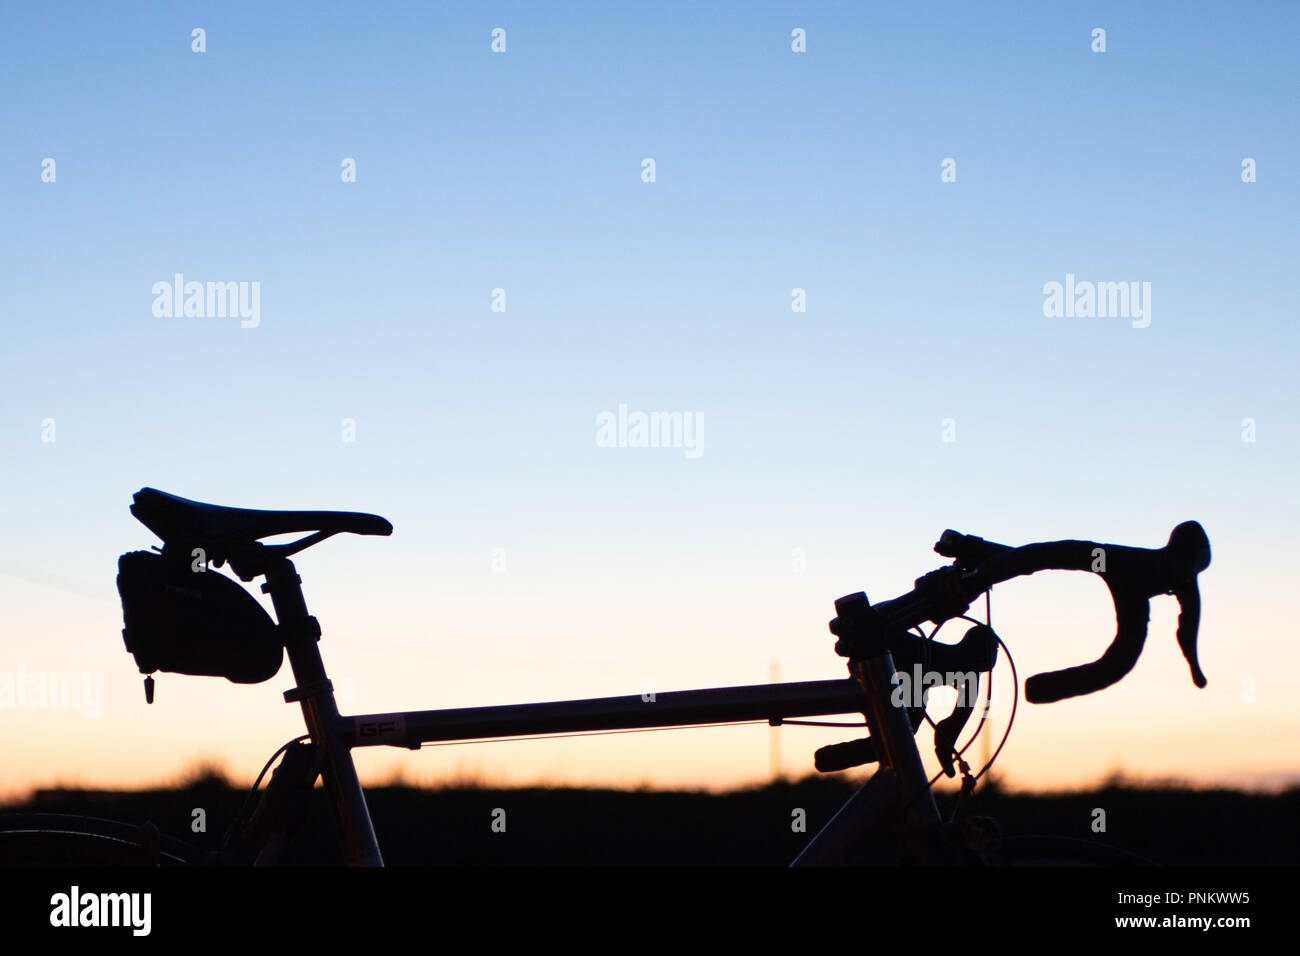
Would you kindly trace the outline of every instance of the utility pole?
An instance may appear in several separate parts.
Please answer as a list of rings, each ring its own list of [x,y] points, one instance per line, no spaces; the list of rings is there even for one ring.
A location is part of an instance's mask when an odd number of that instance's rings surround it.
[[[773,725],[770,729],[770,769],[773,782],[779,781],[781,777],[781,768],[779,726]],[[780,668],[778,659],[772,658],[770,662],[770,682],[775,684],[780,682]]]
[[[989,690],[989,698],[985,704],[984,721],[981,731],[982,740],[981,745],[982,757],[981,772],[988,767],[990,756],[991,739],[993,734],[992,720],[991,679],[991,673],[987,677],[990,683]]]

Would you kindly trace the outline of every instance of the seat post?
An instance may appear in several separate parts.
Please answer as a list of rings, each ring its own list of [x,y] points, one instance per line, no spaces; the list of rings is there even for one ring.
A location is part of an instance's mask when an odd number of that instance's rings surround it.
[[[348,746],[340,730],[340,718],[318,645],[321,632],[318,622],[308,612],[296,569],[288,558],[281,558],[266,568],[263,590],[270,594],[284,638],[287,653],[297,686],[285,695],[287,701],[299,701],[312,741],[324,750],[325,760],[322,774],[342,828],[348,865],[383,866],[383,861],[365,799]]]

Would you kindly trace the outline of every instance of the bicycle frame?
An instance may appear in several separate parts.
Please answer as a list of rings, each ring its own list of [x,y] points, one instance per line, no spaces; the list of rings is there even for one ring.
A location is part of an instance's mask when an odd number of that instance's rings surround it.
[[[860,836],[875,827],[887,809],[901,799],[905,824],[926,831],[939,827],[940,819],[906,711],[892,704],[895,668],[888,650],[851,665],[851,679],[716,688],[571,701],[344,716],[339,713],[318,647],[320,627],[307,611],[299,577],[287,557],[267,571],[265,590],[271,595],[297,686],[284,694],[287,702],[300,702],[310,739],[321,750],[320,772],[342,830],[346,863],[359,866],[383,866],[383,859],[351,754],[353,747],[386,746],[416,749],[425,743],[559,733],[677,727],[765,720],[775,725],[788,718],[863,713],[878,751],[880,771],[859,789],[795,860],[794,865],[838,864]],[[273,779],[263,799],[271,801],[273,789],[286,784]]]

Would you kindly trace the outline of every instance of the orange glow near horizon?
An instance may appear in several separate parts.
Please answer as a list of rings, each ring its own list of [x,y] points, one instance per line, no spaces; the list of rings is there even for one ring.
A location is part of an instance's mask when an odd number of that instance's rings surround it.
[[[655,645],[680,609],[645,608],[642,617],[621,627],[620,646],[642,650],[622,661],[611,643],[563,631],[564,614],[536,615],[531,601],[502,599],[500,616],[487,624],[466,614],[452,624],[473,635],[450,648],[419,640],[394,617],[387,623],[391,637],[353,638],[347,612],[339,629],[326,628],[323,650],[345,714],[637,694],[649,676],[659,691],[767,682],[771,658],[765,653],[805,610],[796,602],[757,613],[749,653],[735,637],[706,654],[707,640],[735,622],[735,612],[695,606],[689,634]],[[1119,771],[1136,781],[1181,780],[1192,784],[1271,789],[1296,781],[1295,738],[1279,730],[1296,724],[1297,704],[1277,671],[1235,675],[1212,603],[1203,625],[1202,658],[1211,683],[1204,691],[1193,688],[1174,643],[1172,604],[1156,602],[1147,650],[1129,678],[1101,693],[1042,707],[1020,703],[1013,732],[995,768],[1006,785],[1020,789],[1084,789]],[[2,799],[15,800],[34,789],[51,787],[142,788],[175,784],[205,762],[220,766],[236,783],[249,783],[278,744],[303,732],[298,710],[278,696],[292,683],[287,667],[269,684],[250,687],[159,673],[156,704],[147,707],[130,658],[112,641],[85,642],[85,634],[118,632],[118,608],[103,602],[67,602],[65,620],[47,628],[47,645],[24,666],[55,671],[91,670],[102,678],[101,715],[85,716],[86,708],[12,707],[0,710],[6,726]],[[484,784],[724,789],[763,784],[771,779],[768,726],[756,725],[426,747],[419,752],[381,748],[354,751],[362,781],[372,786],[395,778],[427,787],[474,780]],[[1083,576],[1057,575],[1003,586],[994,604],[994,624],[1013,649],[1021,677],[1096,656],[1114,629],[1105,588]],[[781,728],[782,777],[811,774],[814,748],[856,736],[854,729]],[[777,658],[785,681],[844,677],[843,666],[817,628],[805,628],[804,654]],[[517,634],[531,614],[530,654],[508,657],[489,654],[491,628]],[[992,748],[1007,726],[1009,675],[1004,659],[996,674]],[[917,735],[929,769],[936,769],[928,730]],[[974,768],[982,766],[983,742],[967,751]],[[1066,606],[1076,609],[1067,627],[1055,623]],[[940,639],[955,641],[962,632],[950,624]],[[1254,680],[1253,702],[1242,692],[1244,680]],[[941,715],[949,701],[939,695],[932,712]],[[1242,623],[1237,626],[1242,639],[1253,633]]]

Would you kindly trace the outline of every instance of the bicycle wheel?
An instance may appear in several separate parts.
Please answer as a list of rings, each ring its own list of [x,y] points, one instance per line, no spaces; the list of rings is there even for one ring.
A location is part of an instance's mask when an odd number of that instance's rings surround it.
[[[151,824],[135,825],[113,820],[77,815],[41,813],[0,814],[0,866],[142,866],[191,865],[201,861],[202,851],[182,841],[162,835]]]

